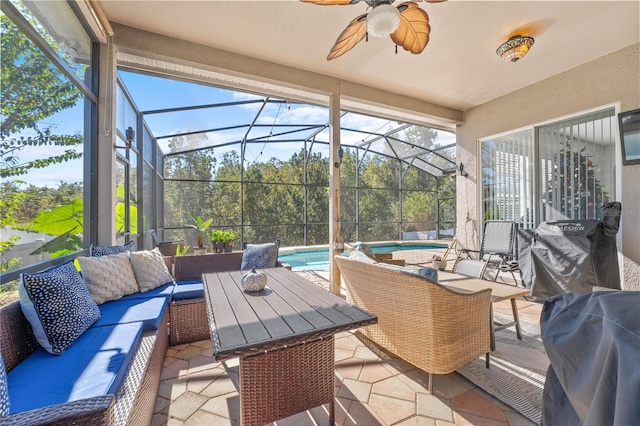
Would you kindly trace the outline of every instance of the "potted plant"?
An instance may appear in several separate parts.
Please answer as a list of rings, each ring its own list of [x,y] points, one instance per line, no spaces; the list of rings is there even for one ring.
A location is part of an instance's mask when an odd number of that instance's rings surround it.
[[[195,224],[190,225],[191,227],[196,229],[198,233],[197,236],[197,241],[198,247],[194,247],[194,254],[206,254],[206,247],[204,247],[204,234],[210,226],[213,220],[213,219],[204,220],[198,215],[196,219],[190,212],[189,214],[190,217]]]
[[[179,241],[176,246],[176,251],[175,255],[178,256],[185,256],[190,247],[189,245],[185,245],[183,246]]]
[[[215,229],[211,234],[211,239],[213,247],[212,250],[215,253],[221,253],[224,249],[224,243],[226,240],[226,232],[221,229]]]
[[[224,234],[224,251],[227,252],[231,252],[233,248],[234,241],[237,236],[236,232],[230,231],[225,231]]]

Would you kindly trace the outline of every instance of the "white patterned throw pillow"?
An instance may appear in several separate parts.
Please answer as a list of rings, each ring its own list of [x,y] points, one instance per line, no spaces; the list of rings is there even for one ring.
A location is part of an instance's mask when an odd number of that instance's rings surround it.
[[[160,250],[157,247],[152,250],[132,252],[130,254],[130,260],[140,292],[147,292],[160,286],[174,281],[167,268]]]
[[[22,274],[19,286],[20,303],[23,313],[31,325],[35,336],[40,345],[48,352],[59,355],[67,348],[88,328],[96,321],[101,318],[101,314],[79,273],[74,265],[72,260],[63,264],[35,274]]]
[[[276,267],[277,263],[280,241],[278,238],[274,243],[252,244],[245,243],[241,266],[241,270],[272,268]]]
[[[82,274],[90,293],[97,304],[101,304],[139,291],[138,285],[129,259],[129,252],[117,254],[96,257],[80,257],[77,259],[80,265]]]

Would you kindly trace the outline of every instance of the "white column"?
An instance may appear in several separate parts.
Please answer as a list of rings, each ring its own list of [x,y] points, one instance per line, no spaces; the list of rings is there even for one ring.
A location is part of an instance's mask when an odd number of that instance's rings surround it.
[[[91,173],[97,173],[97,200],[92,201],[98,203],[98,215],[96,219],[98,232],[97,236],[99,245],[113,245],[115,241],[115,156],[116,130],[116,54],[112,38],[109,38],[109,44],[101,45],[100,56],[100,65],[98,111],[98,138],[96,147],[98,155],[98,170]]]
[[[334,250],[334,244],[341,235],[340,221],[340,167],[335,167],[340,161],[338,154],[338,150],[340,146],[340,83],[337,81],[335,90],[330,96],[329,104],[330,128],[330,150],[329,161],[330,165],[329,198],[329,245],[330,261],[329,263],[331,292],[340,296],[341,281],[337,264],[333,258]]]

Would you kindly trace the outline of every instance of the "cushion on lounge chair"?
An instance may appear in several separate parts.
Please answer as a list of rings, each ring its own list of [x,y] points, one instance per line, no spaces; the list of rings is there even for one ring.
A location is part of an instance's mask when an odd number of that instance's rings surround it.
[[[242,259],[241,270],[259,269],[270,268],[275,268],[277,263],[278,253],[280,244],[280,240],[276,240],[272,243],[256,244],[252,244],[244,243],[244,250]]]
[[[371,264],[375,264],[389,269],[398,270],[402,272],[411,274],[421,276],[435,282],[438,282],[438,276],[437,271],[433,268],[428,267],[418,268],[407,268],[402,266],[380,262],[376,262],[375,260],[368,256],[362,251],[355,250],[349,255],[349,259],[357,260],[366,263]]]
[[[19,286],[20,303],[23,313],[30,323],[39,344],[48,352],[54,354],[61,354],[66,349],[88,328],[100,317],[100,311],[91,296],[81,276],[75,267],[72,260],[62,264],[34,274],[21,274]]]
[[[415,268],[409,268],[391,264],[381,263],[377,263],[382,267],[390,269],[397,270],[403,273],[420,276],[434,282],[438,283],[438,275],[437,271],[433,268],[429,267]]]
[[[40,407],[109,394],[114,394],[120,386],[136,350],[142,331],[142,323],[128,323],[111,326],[91,328],[78,338],[75,344],[68,348],[62,356],[54,356],[39,348],[8,373],[8,391],[11,402],[10,413],[16,413]]]
[[[185,280],[181,281],[177,281],[172,296],[172,300],[188,300],[193,299],[204,298],[204,289],[203,285],[202,280]]]
[[[167,307],[165,296],[146,299],[138,299],[118,300],[105,303],[98,306],[103,317],[93,324],[91,328],[125,323],[140,322],[144,324],[143,331],[158,330]]]

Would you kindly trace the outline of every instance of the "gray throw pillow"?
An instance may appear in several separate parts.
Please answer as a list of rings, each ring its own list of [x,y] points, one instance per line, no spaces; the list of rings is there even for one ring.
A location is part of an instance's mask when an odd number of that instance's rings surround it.
[[[414,268],[405,267],[397,265],[382,263],[377,263],[382,267],[399,271],[403,273],[420,276],[434,282],[438,283],[438,274],[436,269],[430,267]]]
[[[280,241],[278,238],[274,243],[252,244],[245,243],[241,266],[241,270],[272,268],[276,267],[277,263]]]
[[[35,274],[21,274],[21,279],[19,285],[20,304],[24,314],[31,325],[35,336],[40,345],[48,352],[59,355],[67,348],[87,329],[96,321],[101,318],[101,314],[81,276],[75,267],[72,260],[63,264]]]
[[[124,253],[128,251],[130,252],[134,250],[134,241],[130,241],[121,246],[98,246],[90,245],[90,257],[97,257],[114,254]]]

